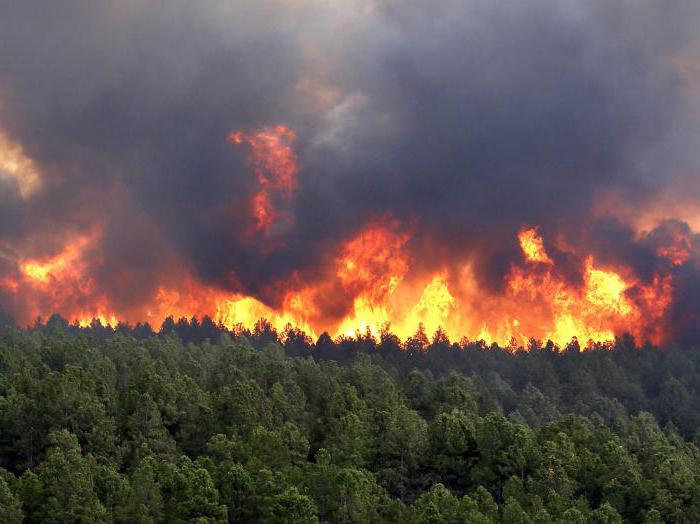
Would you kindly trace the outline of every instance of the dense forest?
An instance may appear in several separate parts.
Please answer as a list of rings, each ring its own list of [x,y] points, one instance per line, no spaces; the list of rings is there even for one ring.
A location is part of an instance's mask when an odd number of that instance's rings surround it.
[[[279,334],[263,320],[252,329],[227,330],[208,320],[167,320],[156,333],[148,325],[80,328],[57,317],[28,329],[0,328],[0,520],[5,523],[305,522],[530,523],[700,522],[700,352],[692,348],[638,347],[629,336],[610,344],[581,347],[575,339],[564,349],[532,340],[527,348],[490,346],[478,341],[451,342],[441,331],[429,338],[422,329],[403,343],[387,330],[378,339],[368,334],[334,340],[324,334],[316,342],[292,327]]]

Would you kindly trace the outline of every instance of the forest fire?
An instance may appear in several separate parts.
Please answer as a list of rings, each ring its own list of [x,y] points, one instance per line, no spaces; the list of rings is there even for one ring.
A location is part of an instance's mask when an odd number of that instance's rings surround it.
[[[207,15],[177,16],[178,23],[128,38],[159,18],[139,4],[118,11],[120,45],[87,46],[76,60],[56,26],[42,28],[48,51],[24,57],[33,33],[3,43],[0,64],[0,320],[28,326],[55,313],[81,325],[147,322],[156,329],[168,318],[208,317],[232,329],[251,328],[264,317],[280,332],[290,323],[314,338],[326,332],[333,337],[380,336],[388,330],[403,340],[438,336],[518,346],[550,340],[564,348],[575,337],[581,346],[632,334],[638,343],[690,346],[700,337],[700,188],[697,182],[699,121],[696,26],[666,31],[647,17],[609,16],[626,27],[600,27],[597,9],[525,8],[510,16],[494,5],[473,10],[455,1],[427,28],[420,4],[344,2],[342,9],[320,2],[283,2],[284,6],[226,7]],[[499,30],[480,31],[455,21],[479,19]],[[96,27],[91,14],[79,27]],[[88,76],[77,90],[74,79]]]
[[[584,341],[608,341],[625,332],[655,343],[664,343],[661,320],[672,299],[673,288],[671,275],[655,275],[649,284],[628,276],[626,271],[598,267],[591,255],[583,256],[578,283],[567,280],[545,249],[544,241],[535,228],[523,228],[517,233],[523,260],[514,263],[505,278],[504,293],[491,295],[475,281],[468,261],[460,268],[442,267],[431,273],[422,270],[415,275],[407,246],[410,236],[397,221],[384,220],[369,225],[339,247],[339,256],[311,283],[297,282],[285,295],[279,308],[268,305],[254,297],[205,285],[188,275],[179,289],[160,287],[150,303],[123,311],[111,307],[108,297],[101,296],[98,284],[87,273],[87,254],[100,235],[96,233],[79,237],[55,255],[41,260],[27,260],[20,263],[21,278],[14,283],[13,294],[30,296],[33,300],[29,315],[38,316],[55,310],[84,327],[97,318],[102,324],[148,321],[157,325],[167,316],[200,317],[206,315],[230,328],[238,326],[250,327],[262,317],[279,330],[292,323],[316,337],[324,330],[336,336],[369,332],[378,337],[387,328],[404,339],[413,335],[419,325],[430,335],[440,328],[450,336],[504,343],[510,340],[525,346],[532,337],[564,345],[574,337]],[[333,315],[323,309],[324,301],[335,295],[346,297],[347,306],[342,313]],[[93,309],[83,304],[104,304]]]
[[[112,300],[93,271],[100,263],[100,243],[104,241],[102,229],[94,227],[89,233],[77,236],[56,253],[38,258],[18,259],[15,275],[5,276],[0,285],[16,304],[18,322],[29,323],[35,318],[57,312],[80,325],[148,322],[157,325],[169,316],[190,318],[207,316],[229,328],[250,327],[263,317],[281,332],[289,323],[316,337],[325,330],[336,337],[370,333],[377,338],[386,328],[405,340],[422,330],[426,337],[439,330],[452,337],[524,345],[532,338],[564,345],[576,337],[582,341],[607,342],[626,332],[641,340],[661,344],[667,340],[664,322],[675,291],[671,268],[682,266],[692,255],[692,240],[688,231],[669,225],[670,234],[660,234],[656,256],[667,261],[665,273],[660,270],[643,280],[626,264],[599,265],[595,254],[554,242],[556,257],[549,253],[538,227],[523,226],[513,232],[522,256],[512,259],[502,278],[502,290],[487,289],[481,281],[471,255],[426,265],[409,244],[422,234],[418,217],[412,218],[410,227],[388,213],[356,230],[349,238],[337,240],[334,249],[338,254],[313,271],[296,273],[278,285],[277,299],[271,302],[241,290],[231,290],[184,272],[160,284],[147,301],[123,306]],[[299,187],[295,132],[280,124],[249,133],[233,132],[227,137],[230,144],[248,146],[247,167],[255,175],[258,185],[249,200],[254,230],[266,237],[275,231],[278,236],[293,226],[290,204],[293,192]]]
[[[407,522],[570,522],[621,523],[700,522],[700,1],[679,1],[300,0],[138,1],[4,1],[0,17],[0,524],[59,522]]]

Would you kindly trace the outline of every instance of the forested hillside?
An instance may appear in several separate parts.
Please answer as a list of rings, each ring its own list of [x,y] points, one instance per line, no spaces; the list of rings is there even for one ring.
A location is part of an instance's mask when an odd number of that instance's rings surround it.
[[[613,346],[557,347],[532,341],[529,348],[487,346],[478,342],[452,343],[440,332],[431,340],[421,331],[404,343],[386,331],[378,341],[369,335],[335,341],[324,335],[314,342],[294,328],[278,334],[262,321],[251,331],[230,332],[208,321],[167,321],[156,334],[148,326],[81,329],[56,318],[28,330],[0,329],[0,517],[1,522],[500,522],[508,523],[547,522],[700,522],[700,353],[692,349],[638,347],[627,337]]]

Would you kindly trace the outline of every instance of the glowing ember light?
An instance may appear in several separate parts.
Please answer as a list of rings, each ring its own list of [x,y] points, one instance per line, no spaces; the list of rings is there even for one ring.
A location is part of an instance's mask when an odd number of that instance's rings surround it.
[[[663,247],[658,249],[657,253],[660,257],[667,258],[672,264],[677,266],[681,265],[686,261],[687,261],[690,255],[690,249],[683,246],[672,246],[668,247]]]
[[[526,228],[524,226],[518,234],[518,239],[524,256],[527,261],[538,263],[553,264],[552,260],[548,255],[544,247],[544,242],[541,236],[538,235],[537,228]]]
[[[15,279],[8,277],[0,279],[0,287],[4,288],[6,291],[14,294],[17,293],[20,287],[20,283]]]
[[[278,219],[278,215],[273,206],[268,191],[263,189],[254,195],[251,201],[253,211],[257,224],[257,228],[268,232],[274,222]]]
[[[665,245],[660,246],[657,250],[657,255],[667,259],[675,266],[679,266],[685,263],[690,257],[692,249],[691,240],[688,234],[685,234],[677,229],[673,229],[667,237]]]
[[[265,128],[252,134],[247,134],[239,131],[230,133],[228,139],[231,144],[236,145],[247,144],[250,149],[248,162],[258,181],[260,188],[251,199],[251,208],[256,221],[256,229],[268,233],[272,225],[281,218],[280,213],[275,204],[276,201],[288,201],[298,184],[296,178],[298,171],[296,155],[292,146],[296,138],[295,132],[284,126],[279,125]]]

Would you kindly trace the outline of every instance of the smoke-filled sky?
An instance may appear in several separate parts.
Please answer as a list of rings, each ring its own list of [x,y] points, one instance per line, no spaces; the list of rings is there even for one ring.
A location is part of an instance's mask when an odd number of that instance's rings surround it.
[[[560,280],[576,288],[586,285],[587,256],[599,269],[621,274],[623,299],[638,306],[638,295],[667,276],[671,297],[653,327],[659,340],[686,342],[699,335],[700,279],[696,229],[700,227],[700,9],[698,1],[640,2],[406,0],[66,1],[0,1],[0,280],[0,306],[20,323],[53,313],[109,314],[135,322],[171,291],[187,285],[252,299],[277,312],[289,306],[289,290],[313,294],[311,327],[332,330],[343,317],[359,317],[357,299],[367,275],[347,279],[333,269],[350,249],[370,250],[396,246],[385,257],[372,255],[371,306],[382,307],[397,285],[438,275],[456,300],[467,264],[474,284],[484,297],[507,297],[515,266],[524,263],[517,232],[535,227]],[[79,253],[40,274],[41,286],[28,280],[26,263],[47,264],[77,243]],[[472,305],[461,314],[494,316],[492,311]],[[78,267],[79,277],[62,278],[69,266]],[[554,330],[533,322],[534,336]],[[375,249],[367,230],[382,230]],[[384,283],[380,274],[391,270],[399,276]],[[668,257],[669,249],[684,250],[682,257]],[[190,315],[212,310],[200,305]]]

